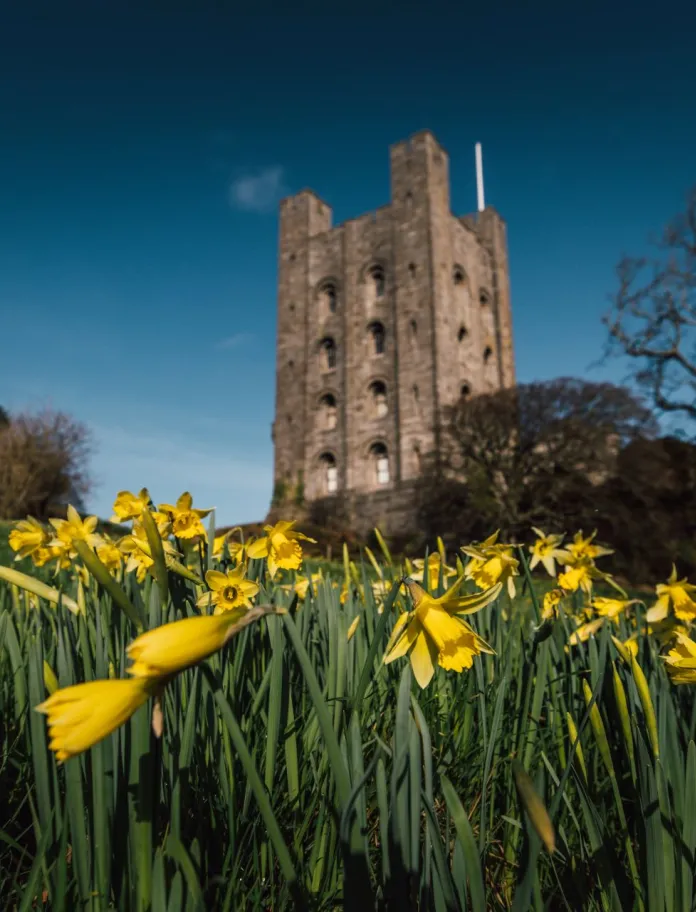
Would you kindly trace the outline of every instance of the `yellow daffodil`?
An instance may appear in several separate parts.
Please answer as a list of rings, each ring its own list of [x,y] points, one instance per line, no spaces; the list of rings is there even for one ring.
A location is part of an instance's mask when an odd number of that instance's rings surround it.
[[[596,529],[589,537],[583,537],[582,530],[575,534],[573,542],[567,546],[567,549],[576,560],[581,560],[585,559],[594,560],[599,557],[612,554],[613,550],[605,548],[594,543],[594,539],[596,535]]]
[[[361,615],[357,615],[353,620],[350,625],[347,632],[347,642],[350,642],[354,635],[358,627],[360,620]]]
[[[606,621],[605,617],[601,617],[580,625],[571,634],[568,640],[568,645],[576,645],[581,642],[586,642],[590,637],[595,635]]]
[[[75,685],[57,690],[45,701],[35,708],[48,716],[49,746],[55,753],[58,761],[62,762],[88,749],[110,734],[132,716],[134,712],[156,692],[160,683],[143,678],[120,680],[100,680]]]
[[[550,620],[555,619],[558,615],[558,606],[561,600],[566,594],[562,589],[556,588],[546,592],[543,599],[542,620]]]
[[[597,579],[608,580],[609,576],[596,569],[593,559],[586,557],[576,557],[572,555],[568,558],[563,572],[558,575],[557,581],[559,586],[567,592],[574,592],[580,589],[589,597],[592,593],[593,581]]]
[[[267,563],[269,574],[273,579],[278,569],[299,569],[302,559],[302,548],[299,539],[315,543],[315,540],[293,529],[294,522],[280,521],[273,526],[267,525],[263,527],[266,535],[250,543],[247,548],[247,553],[250,558],[255,559],[267,558]]]
[[[37,568],[41,567],[54,560],[58,560],[56,572],[61,569],[66,569],[71,566],[70,558],[65,549],[58,547],[50,546],[40,548],[32,554],[32,559],[33,563]]]
[[[282,614],[284,609],[271,606],[261,606],[247,610],[241,618],[234,612],[190,617],[163,625],[143,633],[132,642],[127,649],[127,653],[133,664],[129,669],[130,674],[137,677],[159,677],[172,675],[207,658],[220,649],[242,628],[269,613]]]
[[[679,634],[689,637],[689,628],[679,623],[677,619],[673,616],[663,619],[650,621],[648,617],[650,610],[646,614],[646,620],[648,620],[648,634],[656,638],[661,648],[674,642]]]
[[[639,645],[638,644],[637,634],[635,634],[622,642],[616,637],[612,635],[612,640],[623,661],[630,666],[631,664],[631,657],[637,658]]]
[[[533,527],[533,530],[537,536],[537,539],[529,548],[531,555],[529,566],[532,571],[541,562],[551,578],[556,575],[556,569],[555,564],[556,560],[562,561],[568,556],[568,552],[559,547],[563,539],[563,535],[552,534],[548,535],[538,528]]]
[[[690,584],[686,577],[678,581],[676,565],[673,565],[671,574],[666,583],[656,585],[656,592],[658,597],[656,603],[648,611],[646,616],[649,623],[655,623],[667,618],[671,610],[676,618],[689,623],[696,619],[696,602],[693,597],[696,592],[696,585]]]
[[[511,599],[515,597],[515,588],[514,577],[518,575],[519,562],[513,555],[513,546],[497,543],[498,531],[481,543],[462,547],[461,550],[470,557],[465,569],[465,575],[467,579],[471,579],[481,590],[487,590],[498,582],[507,583],[507,589]]]
[[[257,595],[259,588],[258,584],[244,578],[245,568],[242,564],[233,569],[228,569],[226,573],[210,569],[205,576],[206,581],[211,591],[200,596],[197,603],[199,607],[207,607],[210,602],[215,606],[215,614],[236,611],[238,615],[251,607],[250,599]]]
[[[148,539],[144,527],[135,521],[131,534],[120,539],[118,543],[119,550],[127,557],[126,572],[136,571],[136,580],[141,583],[145,578],[147,572],[152,570],[154,564]],[[162,544],[165,556],[176,557],[178,553],[170,541],[163,540]],[[161,535],[163,528],[169,526],[168,520],[162,522],[155,520]],[[153,513],[153,518],[159,515]]]
[[[686,633],[676,633],[676,644],[664,658],[668,672],[673,682],[677,684],[690,683],[696,683],[696,644]]]
[[[15,560],[19,560],[36,554],[41,549],[45,550],[51,538],[47,529],[37,520],[33,517],[27,515],[26,519],[18,521],[14,526],[9,535],[9,544],[13,551],[17,552]]]
[[[319,583],[323,581],[323,574],[320,570],[307,577],[296,579],[294,583],[281,584],[279,588],[290,593],[296,593],[301,601],[305,600],[308,592],[311,580],[312,588],[316,592]]]
[[[63,548],[72,557],[77,556],[72,544],[76,541],[84,541],[93,549],[102,542],[102,537],[95,532],[98,520],[96,516],[88,516],[84,521],[70,504],[67,508],[67,520],[53,518],[49,520],[56,533],[50,544],[55,547]]]
[[[113,515],[110,521],[114,523],[121,523],[133,519],[139,519],[143,511],[149,507],[150,500],[150,496],[147,488],[143,488],[137,495],[129,491],[120,491],[117,496],[113,506]]]
[[[626,612],[630,606],[639,602],[637,599],[621,599],[601,597],[593,597],[591,604],[598,615],[606,617],[617,624],[620,616]]]
[[[201,520],[212,512],[212,508],[203,510],[192,508],[192,495],[188,492],[184,492],[178,499],[175,505],[165,504],[159,505],[158,510],[171,516],[173,533],[177,538],[186,539],[191,539],[207,535]]]
[[[387,646],[383,663],[387,664],[398,658],[408,655],[414,675],[420,687],[425,688],[432,678],[437,664],[446,669],[460,672],[472,666],[474,656],[483,653],[494,654],[494,650],[481,638],[461,616],[474,613],[492,602],[500,593],[503,584],[499,583],[487,591],[468,596],[459,596],[459,590],[464,578],[459,579],[438,599],[430,595],[414,580],[407,578],[405,582],[413,601],[413,610],[400,614]]]
[[[428,578],[428,588],[430,592],[434,592],[439,586],[440,574],[442,568],[443,579],[445,582],[451,577],[456,575],[456,570],[443,562],[441,556],[438,552],[432,552],[428,557],[428,566],[427,570]],[[420,583],[423,583],[425,572],[424,567],[425,563],[424,559],[414,559],[413,566],[417,569],[409,573],[410,578]]]
[[[106,540],[103,544],[99,545],[96,550],[97,555],[102,562],[112,574],[116,575],[121,570],[122,564],[122,555],[116,543],[110,540]]]

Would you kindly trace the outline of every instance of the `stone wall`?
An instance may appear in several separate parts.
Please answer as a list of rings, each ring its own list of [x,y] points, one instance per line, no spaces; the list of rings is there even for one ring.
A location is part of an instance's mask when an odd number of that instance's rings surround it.
[[[505,223],[491,207],[475,217],[456,218],[450,211],[448,157],[428,130],[393,146],[390,151],[391,202],[373,212],[331,227],[331,209],[308,189],[281,202],[280,212],[276,408],[273,436],[275,448],[275,506],[287,515],[299,514],[307,504],[342,494],[350,505],[351,523],[372,526],[380,520],[402,531],[412,516],[412,482],[420,476],[424,458],[438,451],[442,409],[459,398],[515,383]]]

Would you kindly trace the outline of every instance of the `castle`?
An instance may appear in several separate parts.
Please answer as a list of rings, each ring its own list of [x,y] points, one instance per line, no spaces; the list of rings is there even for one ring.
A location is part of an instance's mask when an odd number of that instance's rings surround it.
[[[363,533],[377,524],[386,532],[404,531],[413,520],[413,490],[422,470],[424,457],[437,453],[442,433],[442,410],[462,397],[515,385],[506,224],[492,207],[459,218],[451,213],[448,156],[428,130],[390,148],[391,202],[373,212],[332,227],[332,209],[308,189],[283,200],[280,205],[276,397],[273,431],[275,488],[271,515],[289,517],[317,510],[325,519],[341,508],[344,521]]]

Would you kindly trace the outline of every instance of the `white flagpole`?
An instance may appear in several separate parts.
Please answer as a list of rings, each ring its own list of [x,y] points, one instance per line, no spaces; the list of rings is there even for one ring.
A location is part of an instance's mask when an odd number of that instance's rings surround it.
[[[481,143],[476,143],[475,148],[476,170],[478,211],[483,212],[485,208],[482,157],[482,150]]]

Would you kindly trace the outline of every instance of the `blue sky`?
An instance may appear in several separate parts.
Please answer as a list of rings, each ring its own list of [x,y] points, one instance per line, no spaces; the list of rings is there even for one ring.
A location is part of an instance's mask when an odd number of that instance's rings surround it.
[[[80,2],[3,4],[0,32],[0,306],[6,331],[0,363],[0,403],[13,410],[51,406],[69,411],[92,426],[98,447],[92,464],[97,485],[89,507],[107,516],[117,489],[149,486],[156,501],[170,501],[187,487],[200,507],[216,506],[220,524],[263,518],[272,490],[277,202],[280,197],[309,185],[333,207],[336,223],[388,202],[388,145],[424,128],[432,129],[450,155],[453,209],[462,213],[475,209],[474,142],[483,142],[486,197],[508,220],[516,355],[519,381],[573,375],[620,380],[626,368],[620,362],[589,372],[605,341],[601,320],[620,254],[644,252],[646,239],[682,206],[686,191],[696,180],[696,16],[687,3],[661,3],[658,13],[621,2],[564,9],[557,3],[474,5],[442,2],[256,3],[252,12],[237,3]]]

